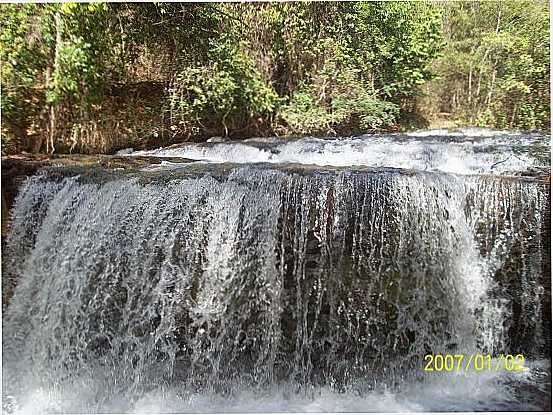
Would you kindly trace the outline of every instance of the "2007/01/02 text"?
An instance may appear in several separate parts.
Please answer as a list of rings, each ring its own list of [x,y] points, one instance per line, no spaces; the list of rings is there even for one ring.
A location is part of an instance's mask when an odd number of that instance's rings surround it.
[[[525,359],[522,354],[513,355],[509,354],[501,354],[495,357],[490,354],[472,354],[468,355],[462,354],[430,354],[423,356],[426,363],[422,369],[427,372],[439,372],[466,371],[473,370],[477,372],[488,371],[498,371],[503,370],[511,372],[520,372],[525,369],[524,365]]]

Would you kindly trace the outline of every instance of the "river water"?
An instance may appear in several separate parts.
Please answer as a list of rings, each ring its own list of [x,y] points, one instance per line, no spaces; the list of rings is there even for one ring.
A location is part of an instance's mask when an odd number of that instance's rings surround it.
[[[16,282],[16,291],[3,317],[3,413],[76,412],[209,412],[348,411],[353,412],[543,410],[551,409],[550,227],[549,136],[467,128],[454,133],[439,130],[399,135],[366,136],[347,138],[256,139],[188,145],[131,154],[168,158],[163,162],[138,170],[111,170],[91,168],[47,168],[25,181],[16,200],[4,260],[4,277]],[[424,371],[426,354],[491,354],[498,362],[502,354],[524,355],[523,371],[494,370]]]

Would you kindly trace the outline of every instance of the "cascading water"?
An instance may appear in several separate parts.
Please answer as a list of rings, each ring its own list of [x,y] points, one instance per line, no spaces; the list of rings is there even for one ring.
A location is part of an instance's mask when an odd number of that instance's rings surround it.
[[[12,229],[4,255],[4,276],[18,285],[3,320],[3,396],[5,413],[74,412],[357,411],[543,409],[550,407],[550,371],[549,194],[549,183],[538,178],[507,175],[452,174],[442,168],[461,146],[474,157],[463,161],[468,173],[511,172],[523,168],[544,169],[543,151],[518,153],[521,147],[534,149],[520,136],[507,146],[505,137],[464,137],[457,139],[394,138],[394,156],[378,137],[371,153],[371,140],[308,140],[209,144],[153,152],[202,160],[129,172],[51,167],[28,179],[20,191],[13,210]],[[520,373],[501,372],[424,373],[424,356],[429,353],[525,354],[527,369]],[[244,147],[273,156],[266,160],[237,160],[234,151]]]

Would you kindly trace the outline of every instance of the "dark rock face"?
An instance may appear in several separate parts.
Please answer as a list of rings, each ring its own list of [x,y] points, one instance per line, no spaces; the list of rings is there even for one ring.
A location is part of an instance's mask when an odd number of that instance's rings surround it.
[[[16,292],[6,312],[4,355],[39,369],[46,378],[70,377],[82,372],[111,370],[108,380],[123,388],[147,389],[161,383],[183,382],[194,389],[209,386],[224,391],[244,383],[260,385],[286,380],[303,384],[313,383],[343,387],[356,379],[391,384],[420,375],[421,355],[446,352],[523,353],[529,356],[548,356],[550,344],[544,336],[550,326],[548,271],[550,244],[548,236],[549,183],[535,179],[417,173],[390,169],[333,169],[208,166],[194,170],[141,172],[133,168],[111,172],[97,168],[67,167],[46,169],[25,182],[16,200],[12,228],[4,253],[5,269]]]

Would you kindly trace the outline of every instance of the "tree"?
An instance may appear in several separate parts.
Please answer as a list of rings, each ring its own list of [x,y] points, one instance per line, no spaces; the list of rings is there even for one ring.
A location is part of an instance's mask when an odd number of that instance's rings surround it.
[[[434,68],[441,78],[432,85],[431,94],[437,94],[440,103],[439,110],[452,113],[463,123],[494,126],[505,128],[549,128],[549,12],[547,3],[539,1],[504,1],[500,2],[453,2],[444,4],[444,28],[447,44],[443,57],[437,61]]]

